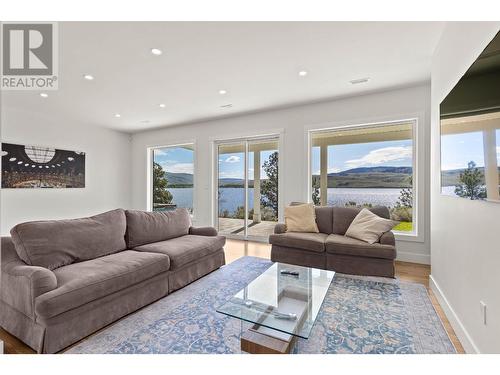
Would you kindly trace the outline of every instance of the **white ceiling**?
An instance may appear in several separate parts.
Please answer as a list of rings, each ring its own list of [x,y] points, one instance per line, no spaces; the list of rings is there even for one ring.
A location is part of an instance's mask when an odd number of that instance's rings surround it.
[[[444,27],[444,22],[225,22],[196,23],[180,22],[64,22],[59,24],[60,49],[59,72],[59,90],[49,92],[49,98],[41,98],[38,92],[3,92],[3,105],[64,117],[69,122],[73,120],[130,132],[259,110],[351,95],[421,82],[430,79],[431,56]],[[368,83],[353,85],[348,81],[370,76]],[[164,53],[160,56],[152,56],[150,48],[160,48]],[[84,73],[96,77],[93,81],[83,80]],[[297,74],[304,69],[310,74],[302,78]],[[225,109],[220,105],[233,104],[233,108]],[[228,90],[226,95],[218,94],[221,89]],[[114,113],[119,113],[122,118],[115,118]],[[160,108],[159,103],[164,103],[166,107]]]

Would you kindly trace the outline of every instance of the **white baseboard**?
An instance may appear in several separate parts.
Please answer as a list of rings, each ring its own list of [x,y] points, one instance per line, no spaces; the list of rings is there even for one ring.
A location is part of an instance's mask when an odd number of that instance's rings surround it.
[[[423,264],[430,265],[430,255],[422,254],[417,254],[409,252],[404,252],[398,251],[396,260],[399,261],[406,262]]]
[[[434,293],[438,301],[449,321],[461,343],[466,353],[479,354],[481,353],[473,341],[471,337],[443,293],[441,289],[431,274],[429,278],[430,283],[430,287]]]

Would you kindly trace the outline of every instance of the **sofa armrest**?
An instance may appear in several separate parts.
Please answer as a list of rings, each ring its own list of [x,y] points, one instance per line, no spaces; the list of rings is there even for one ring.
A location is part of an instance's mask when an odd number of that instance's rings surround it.
[[[208,236],[217,236],[218,233],[216,229],[212,227],[190,227],[189,230],[189,234],[195,235]]]
[[[387,245],[395,246],[395,239],[394,235],[392,231],[388,231],[388,232],[383,233],[379,240],[380,244]]]
[[[275,225],[274,230],[274,234],[282,234],[286,232],[286,225],[283,223],[279,223]]]
[[[36,297],[57,288],[57,279],[55,275],[51,270],[42,267],[26,265],[22,260],[13,260],[5,264],[2,264],[1,274],[0,297],[3,301],[19,311],[30,317],[34,317],[34,306]]]

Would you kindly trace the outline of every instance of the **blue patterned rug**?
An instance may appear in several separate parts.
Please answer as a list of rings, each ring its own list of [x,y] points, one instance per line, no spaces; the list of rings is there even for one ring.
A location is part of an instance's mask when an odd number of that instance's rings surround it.
[[[331,285],[309,339],[298,341],[296,352],[302,353],[456,353],[434,309],[423,285],[382,278],[359,277],[337,274]],[[241,328],[240,321],[217,313],[216,309],[273,264],[268,260],[252,257],[244,257],[224,267],[121,320],[69,349],[67,353],[241,353],[239,340]]]

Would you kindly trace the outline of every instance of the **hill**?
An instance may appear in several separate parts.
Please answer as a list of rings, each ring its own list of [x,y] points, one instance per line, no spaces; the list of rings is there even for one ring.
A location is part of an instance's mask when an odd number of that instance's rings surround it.
[[[328,173],[328,188],[396,188],[411,187],[410,183],[412,172],[412,167],[376,166],[378,167],[365,167],[355,168],[335,173]],[[193,187],[193,175],[185,173],[174,173],[166,172],[165,175],[168,181],[168,187]],[[219,180],[219,186],[224,187],[243,187],[244,183],[243,179],[233,178],[223,178]],[[318,180],[320,175],[313,175],[313,180]],[[253,188],[253,180],[249,180],[249,186]]]
[[[168,186],[171,187],[192,187],[193,185],[193,176],[192,174],[184,173],[177,173],[165,172],[165,176],[168,182]]]
[[[168,182],[168,187],[175,188],[184,188],[193,186],[193,175],[185,173],[177,173],[165,172],[165,176]],[[244,180],[236,178],[223,178],[219,180],[219,185],[225,187],[244,187]],[[249,180],[249,186],[253,188],[253,180]]]
[[[442,186],[454,186],[458,184],[460,173],[464,172],[465,168],[461,169],[459,169],[442,171],[441,174],[441,180]],[[485,184],[484,177],[484,167],[478,167],[478,170],[482,173],[483,177],[482,179],[482,183]],[[498,167],[499,175],[500,178],[500,167]]]
[[[328,188],[396,188],[411,187],[410,183],[412,174],[412,167],[376,166],[378,167],[363,167],[355,168],[339,172],[328,174]],[[320,175],[313,175],[313,180],[319,180]]]
[[[387,173],[408,174],[408,175],[412,173],[412,167],[403,167],[381,166],[375,167],[361,167],[355,168],[340,172],[334,173],[329,173],[328,176],[334,176],[352,174],[379,173]]]

